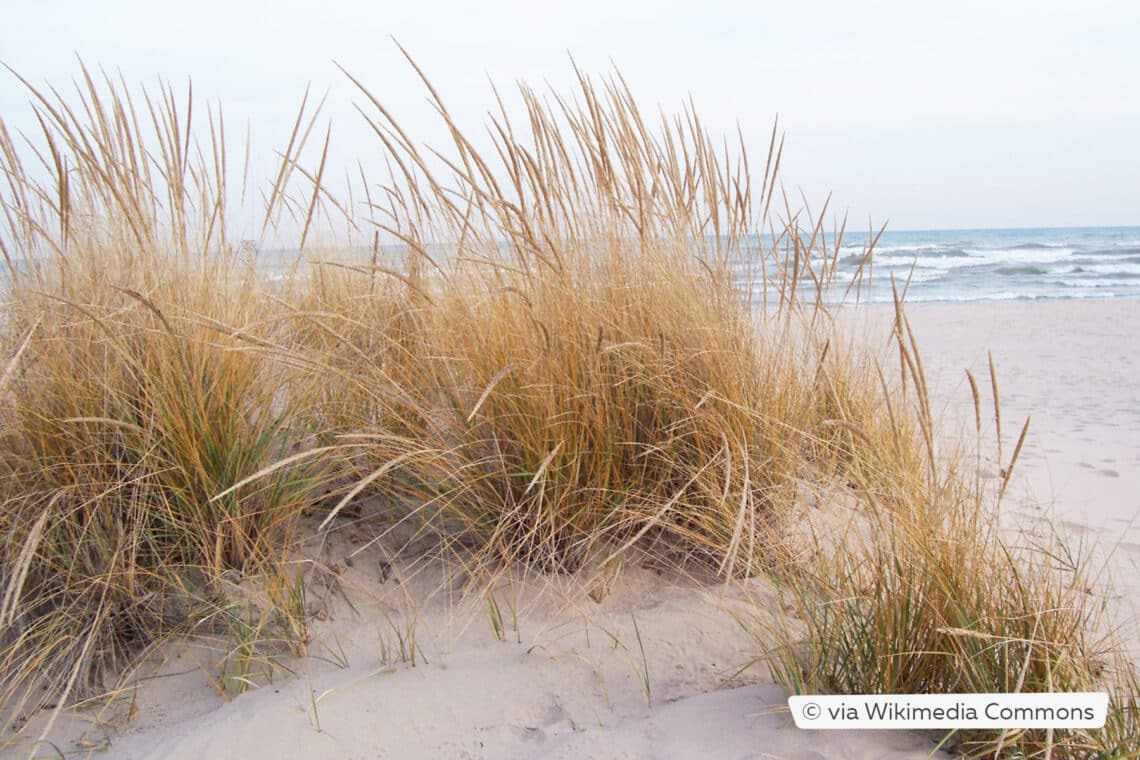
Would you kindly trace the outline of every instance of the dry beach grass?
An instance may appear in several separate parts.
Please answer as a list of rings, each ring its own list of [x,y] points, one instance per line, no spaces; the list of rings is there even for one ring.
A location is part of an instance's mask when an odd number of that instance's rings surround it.
[[[620,78],[597,85],[583,76],[577,96],[546,99],[523,87],[524,127],[501,105],[489,125],[491,148],[481,148],[453,120],[426,78],[424,83],[454,142],[439,151],[422,147],[362,84],[363,110],[392,169],[383,185],[359,188],[364,204],[340,203],[322,183],[328,142],[311,172],[300,161],[314,122],[303,107],[260,215],[267,230],[294,215],[302,254],[322,222],[356,229],[372,251],[303,256],[283,280],[238,256],[227,226],[235,196],[221,117],[208,113],[205,144],[171,89],[149,99],[86,72],[74,98],[32,88],[43,130],[27,145],[0,131],[4,218],[0,243],[10,279],[3,297],[0,451],[0,689],[5,733],[16,734],[30,714],[108,690],[148,646],[173,635],[227,636],[238,643],[218,683],[241,692],[281,642],[301,653],[310,642],[296,552],[302,515],[317,515],[322,530],[346,517],[400,527],[488,584],[511,568],[612,579],[633,550],[664,568],[723,581],[767,573],[785,590],[790,610],[786,624],[757,629],[759,649],[787,689],[855,692],[1113,690],[1109,724],[1102,732],[981,733],[947,738],[947,745],[976,756],[1128,757],[1137,754],[1136,674],[1084,586],[1085,567],[1054,544],[1032,543],[998,532],[995,508],[1018,453],[999,454],[1007,474],[996,489],[971,475],[967,456],[946,449],[929,401],[918,346],[899,301],[891,362],[839,338],[833,328],[837,237],[776,193],[780,151],[774,134],[763,169],[749,165],[745,150],[715,144],[691,109],[649,124]],[[847,504],[848,534],[804,533],[801,508],[808,493]],[[226,578],[257,576],[266,592],[257,606],[227,597]],[[990,393],[974,392],[979,416],[1000,410],[995,379]],[[755,299],[737,286],[744,273],[764,283]]]

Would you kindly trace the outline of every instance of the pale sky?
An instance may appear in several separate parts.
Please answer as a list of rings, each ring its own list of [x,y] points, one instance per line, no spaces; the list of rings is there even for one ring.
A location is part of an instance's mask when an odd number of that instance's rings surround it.
[[[782,181],[817,204],[830,191],[835,211],[847,211],[856,228],[886,222],[894,229],[1140,224],[1140,3],[1134,0],[921,2],[917,0],[734,2],[583,0],[560,4],[521,0],[487,0],[465,3],[276,0],[272,2],[5,0],[0,27],[0,60],[35,82],[67,86],[78,71],[75,53],[90,65],[121,70],[128,82],[153,84],[159,76],[179,84],[192,77],[196,96],[222,102],[232,132],[250,122],[255,145],[265,153],[283,146],[306,84],[330,96],[323,117],[333,124],[334,166],[379,154],[351,106],[362,99],[333,62],[351,71],[397,114],[413,135],[438,144],[443,136],[425,103],[425,94],[389,38],[396,37],[425,69],[462,125],[478,130],[493,103],[488,76],[504,90],[520,79],[566,92],[573,80],[568,53],[587,74],[604,75],[616,64],[646,111],[675,111],[690,94],[712,134],[733,133],[739,122],[755,160],[761,160],[776,113],[787,137]],[[0,70],[0,114],[12,127],[29,128],[28,96],[12,75]]]

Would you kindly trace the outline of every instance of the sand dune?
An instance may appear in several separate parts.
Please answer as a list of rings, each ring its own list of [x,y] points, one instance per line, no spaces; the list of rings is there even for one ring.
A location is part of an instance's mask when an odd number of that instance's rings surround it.
[[[756,644],[732,616],[748,598],[776,604],[763,580],[709,588],[632,563],[599,603],[575,590],[571,579],[517,579],[496,586],[493,606],[486,595],[464,596],[464,582],[431,562],[389,557],[380,544],[354,556],[355,546],[344,535],[332,537],[320,556],[341,574],[311,599],[315,658],[290,664],[298,671],[226,702],[210,682],[219,655],[201,647],[169,645],[146,678],[97,721],[80,710],[63,717],[51,735],[60,750],[99,749],[104,756],[129,758],[322,757],[615,758],[916,758],[929,756],[937,737],[909,732],[805,732],[794,728],[784,698],[760,666],[743,669],[756,654]],[[922,306],[910,309],[931,381],[949,419],[973,419],[963,368],[985,377],[986,349],[992,350],[1000,379],[1007,446],[1012,446],[1025,416],[1032,414],[1031,431],[1004,514],[1011,526],[1052,512],[1073,540],[1091,538],[1117,547],[1108,562],[1121,587],[1116,602],[1121,620],[1131,617],[1140,593],[1136,564],[1140,559],[1140,394],[1134,326],[1140,323],[1140,301],[1115,301]],[[495,633],[493,608],[499,611],[502,641]]]

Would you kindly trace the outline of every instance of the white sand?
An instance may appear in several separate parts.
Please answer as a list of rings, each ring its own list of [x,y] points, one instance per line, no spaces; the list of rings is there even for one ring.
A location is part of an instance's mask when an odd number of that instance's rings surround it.
[[[386,584],[377,583],[379,554],[368,550],[341,571],[341,585],[360,612],[354,615],[338,591],[328,597],[336,620],[313,623],[313,631],[348,667],[309,659],[295,678],[281,677],[226,704],[203,675],[217,672],[216,653],[171,645],[161,672],[173,675],[144,680],[99,727],[90,715],[68,715],[52,734],[64,749],[107,747],[116,758],[438,758],[695,758],[926,758],[933,744],[929,737],[898,732],[808,736],[796,729],[785,709],[786,699],[757,666],[733,678],[758,648],[729,612],[742,607],[744,593],[770,605],[772,597],[759,580],[742,589],[705,589],[675,579],[667,583],[653,570],[629,565],[602,604],[565,592],[549,580],[500,584],[494,594],[505,625],[505,641],[495,638],[485,598],[448,598],[448,581],[437,564],[407,569],[402,583],[399,561]],[[416,667],[399,656],[400,641],[414,617],[417,642]],[[328,557],[341,559],[354,548],[343,540],[333,540]],[[134,718],[125,721],[133,697]],[[333,655],[314,645],[314,654]]]
[[[646,567],[629,567],[600,606],[585,596],[574,601],[551,581],[502,587],[495,597],[506,626],[506,641],[495,639],[485,598],[459,600],[460,579],[446,580],[436,565],[418,571],[397,561],[394,576],[382,584],[376,550],[359,553],[349,568],[342,558],[356,548],[344,533],[331,542],[324,559],[341,567],[340,585],[359,610],[354,614],[341,594],[330,590],[323,605],[315,591],[308,604],[315,610],[328,607],[329,621],[312,623],[314,636],[347,661],[347,668],[312,659],[297,672],[226,703],[205,676],[216,673],[216,653],[170,647],[163,677],[142,681],[134,695],[133,719],[125,721],[130,694],[107,726],[92,725],[90,714],[69,715],[52,734],[62,750],[75,751],[77,741],[110,742],[106,756],[129,758],[570,757],[925,758],[932,748],[930,736],[901,732],[806,732],[794,728],[783,695],[757,666],[732,679],[758,649],[729,613],[743,592],[667,581]],[[1018,502],[1028,492],[1056,507],[1057,516],[1073,537],[1092,536],[1120,543],[1112,567],[1132,574],[1140,551],[1140,529],[1134,522],[1140,502],[1140,358],[1133,332],[1140,321],[1140,301],[911,307],[929,375],[953,417],[970,401],[962,368],[970,366],[984,383],[986,348],[993,349],[1002,388],[1007,458],[1026,413],[1034,418],[1007,512],[1010,520],[1039,515]],[[415,667],[400,661],[397,631],[406,636],[412,616],[421,654]],[[1125,582],[1122,605],[1136,601],[1139,583]],[[744,589],[763,601],[772,597],[758,580]],[[454,589],[425,599],[426,590]]]

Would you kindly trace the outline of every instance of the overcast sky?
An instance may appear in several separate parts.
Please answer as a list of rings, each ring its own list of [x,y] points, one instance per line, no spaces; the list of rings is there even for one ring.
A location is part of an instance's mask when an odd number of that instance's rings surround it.
[[[408,130],[430,142],[441,139],[420,87],[389,38],[394,36],[414,54],[463,124],[478,127],[493,103],[487,76],[504,88],[519,79],[565,91],[572,81],[568,52],[587,73],[606,74],[615,63],[646,110],[675,110],[690,94],[714,135],[742,127],[755,155],[762,155],[776,114],[787,136],[783,181],[817,202],[831,191],[834,206],[859,224],[888,222],[893,229],[1140,224],[1140,2],[1129,0],[942,2],[813,0],[732,2],[581,0],[569,3],[505,0],[456,3],[321,0],[272,2],[5,0],[0,27],[0,59],[34,82],[66,85],[77,72],[76,53],[91,65],[121,70],[129,82],[154,83],[159,76],[179,83],[192,76],[196,95],[223,103],[229,124],[250,122],[255,144],[267,151],[283,145],[306,84],[330,96],[324,115],[332,122],[337,162],[378,153],[351,106],[361,98],[332,62],[350,70],[401,117]],[[0,115],[13,126],[28,127],[27,94],[11,75],[0,71]]]

